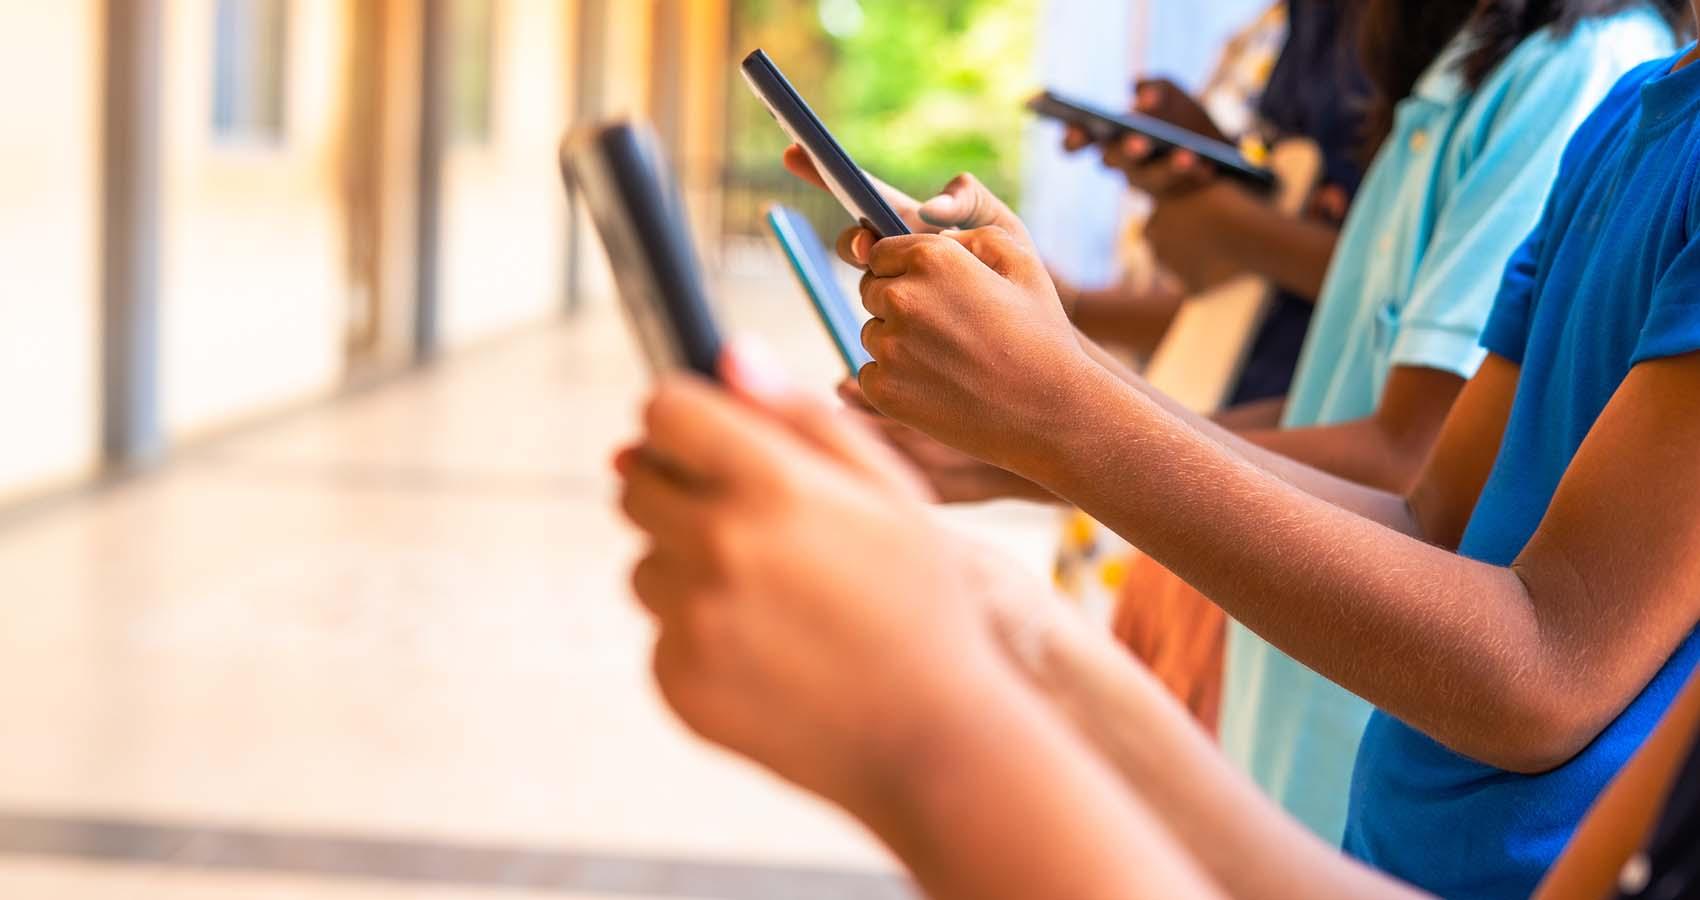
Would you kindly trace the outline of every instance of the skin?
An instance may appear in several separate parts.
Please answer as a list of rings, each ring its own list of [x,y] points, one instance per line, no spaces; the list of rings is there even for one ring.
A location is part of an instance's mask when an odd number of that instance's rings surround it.
[[[624,512],[650,539],[633,577],[635,593],[658,624],[654,669],[663,696],[688,727],[851,812],[892,848],[930,896],[944,900],[1046,896],[1093,898],[1411,898],[1419,894],[1344,857],[1291,820],[1227,763],[1170,696],[1099,629],[1062,611],[1042,582],[931,523],[918,482],[873,434],[783,383],[736,349],[722,368],[730,393],[688,377],[665,380],[645,410],[643,441],[617,458]],[[1700,681],[1690,686],[1645,748],[1607,790],[1542,888],[1541,897],[1599,897],[1643,839],[1700,722]]]
[[[1251,271],[1300,296],[1317,298],[1338,238],[1338,228],[1311,220],[1296,221],[1279,213],[1257,196],[1216,175],[1210,164],[1188,151],[1180,150],[1156,157],[1151,140],[1137,135],[1095,144],[1082,129],[1066,130],[1064,148],[1073,153],[1097,146],[1105,165],[1122,173],[1131,187],[1152,196],[1157,206],[1147,231],[1157,254],[1193,292],[1208,287],[1220,278],[1226,260],[1230,272]],[[1226,140],[1195,100],[1170,82],[1144,82],[1136,92],[1134,110],[1162,118],[1220,140]]]
[[[690,378],[666,381],[645,410],[643,444],[617,458],[624,512],[651,540],[633,575],[634,591],[659,626],[653,668],[663,696],[687,726],[852,812],[895,851],[931,897],[1000,900],[1044,895],[1089,900],[1149,896],[1209,898],[1223,896],[1144,805],[1123,790],[1116,776],[1004,659],[990,612],[1009,598],[1035,596],[1032,581],[1010,575],[1004,561],[931,525],[924,494],[883,444],[816,401],[785,391],[734,353],[723,372],[735,396]],[[883,593],[874,583],[886,576],[902,589]]]
[[[1185,291],[1176,279],[1168,273],[1159,273],[1151,284],[1141,287],[1123,282],[1100,288],[1079,288],[1052,274],[1062,302],[1071,312],[1070,318],[1083,335],[1100,343],[1121,348],[1139,357],[1148,357],[1156,351],[1185,301]]]
[[[1700,523],[1682,513],[1700,501],[1700,466],[1681,449],[1700,437],[1700,422],[1682,412],[1700,385],[1700,361],[1684,357],[1637,366],[1584,443],[1541,526],[1512,567],[1487,566],[1452,554],[1496,456],[1517,379],[1517,366],[1495,356],[1462,394],[1417,485],[1408,495],[1367,488],[1262,449],[1168,402],[1130,373],[1115,373],[1071,335],[1039,262],[1001,230],[990,228],[947,235],[894,238],[873,245],[863,302],[875,316],[863,338],[875,360],[859,378],[863,393],[880,412],[1026,479],[1077,505],[1211,597],[1237,619],[1307,665],[1464,755],[1516,772],[1543,772],[1573,757],[1639,692],[1700,614]],[[1591,525],[1605,518],[1617,526],[1604,535]]]
[[[655,669],[664,696],[689,727],[842,806],[885,840],[934,898],[1409,897],[1414,893],[1341,857],[1279,814],[1224,763],[1151,678],[1097,632],[1061,615],[1041,584],[930,524],[914,474],[866,429],[780,387],[776,378],[734,355],[723,371],[733,396],[686,377],[664,380],[646,411],[643,444],[618,458],[625,512],[652,542],[633,584],[659,625]],[[1694,494],[1692,391],[1700,385],[1700,361],[1691,356],[1637,366],[1585,441],[1533,543],[1515,567],[1495,570],[1448,555],[1494,458],[1518,369],[1494,358],[1465,390],[1419,487],[1404,498],[1367,489],[1291,463],[1135,391],[1117,395],[1127,443],[1107,461],[1151,499],[1127,508],[1173,532],[1158,539],[1179,558],[1189,540],[1216,545],[1225,583],[1246,577],[1301,619],[1315,612],[1309,592],[1375,621],[1347,637],[1374,640],[1374,630],[1421,625],[1444,638],[1419,659],[1465,708],[1483,701],[1479,690],[1451,682],[1463,636],[1431,620],[1493,621],[1503,646],[1480,647],[1488,681],[1507,653],[1530,657],[1509,688],[1512,707],[1552,674],[1539,656],[1573,652],[1573,703],[1597,706],[1670,637],[1679,596],[1696,596]],[[1541,889],[1540,897],[1600,897],[1647,828],[1700,719],[1700,687],[1691,684],[1639,756],[1615,779]],[[998,295],[971,307],[973,321],[1027,293],[1019,245],[1004,234],[915,239],[924,259],[888,258],[877,281],[900,287],[911,269],[973,279]],[[1599,646],[1573,647],[1575,618],[1643,651],[1603,666]],[[954,420],[920,394],[903,398],[963,435],[985,427]],[[1087,385],[1113,393],[1129,386],[1113,372],[1085,373]],[[1008,286],[984,278],[962,257],[971,242],[995,261],[980,264]],[[1088,408],[1020,416],[1040,430]],[[1514,708],[1496,729],[1518,737],[1527,722]],[[1552,650],[1526,646],[1530,629],[1553,641]],[[1093,360],[1080,344],[1057,351]],[[906,384],[895,366],[880,377]]]
[[[1315,428],[1277,430],[1278,421],[1266,419],[1267,407],[1227,421],[1244,423],[1243,438],[1298,461],[1368,485],[1401,492],[1411,487],[1427,458],[1440,427],[1465,381],[1454,374],[1422,367],[1393,367],[1376,414],[1360,421]],[[882,429],[931,478],[944,502],[973,502],[1004,497],[1028,499],[1053,497],[1053,492],[1011,475],[992,461],[941,446],[923,436],[900,436],[900,429]],[[936,234],[944,226],[960,230],[993,227],[1009,232],[1027,252],[1037,253],[1031,238],[1017,216],[969,175],[954,180],[940,196],[924,204],[886,187],[887,202],[918,230]],[[864,229],[849,229],[837,241],[837,252],[848,263],[866,270],[876,237]],[[801,149],[792,146],[783,157],[791,173],[824,189],[824,184]],[[1089,352],[1136,385],[1144,381],[1082,336]],[[1057,291],[1053,280],[1051,290],[1071,322],[1076,316],[1066,293]]]

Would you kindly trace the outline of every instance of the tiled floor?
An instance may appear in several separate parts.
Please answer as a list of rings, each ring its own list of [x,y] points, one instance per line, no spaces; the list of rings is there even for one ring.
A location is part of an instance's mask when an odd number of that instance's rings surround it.
[[[646,675],[647,625],[625,598],[624,571],[637,544],[611,514],[606,459],[628,431],[644,380],[616,316],[604,303],[576,321],[478,348],[435,369],[185,454],[163,473],[0,520],[0,898],[274,898],[483,900],[499,896],[772,898],[900,896],[886,855],[837,813],[686,737],[658,704]],[[725,290],[734,319],[769,336],[800,377],[826,388],[835,377],[834,358],[801,300],[767,281]],[[1049,511],[1008,509],[960,514],[973,527],[1043,564]]]

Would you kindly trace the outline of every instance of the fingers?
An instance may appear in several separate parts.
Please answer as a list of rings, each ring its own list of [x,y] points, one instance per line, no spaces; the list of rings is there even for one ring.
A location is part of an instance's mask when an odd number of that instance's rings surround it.
[[[674,377],[662,382],[643,413],[646,451],[678,465],[687,477],[706,489],[733,491],[744,489],[760,490],[771,482],[771,473],[785,452],[784,441],[774,426],[732,394],[702,380],[689,377]]]
[[[835,250],[841,260],[858,269],[866,269],[872,248],[878,239],[871,231],[858,225],[840,233]]]
[[[1026,289],[1054,289],[1052,284],[1042,265],[1030,249],[999,228],[983,228],[977,230],[952,233],[946,236],[966,249],[975,258],[1002,277]]]
[[[954,242],[944,235],[909,235],[878,240],[871,245],[867,259],[867,269],[876,279],[897,277],[908,273],[921,271],[930,263],[939,261],[943,254],[954,252]]]
[[[1065,128],[1063,144],[1065,151],[1069,153],[1074,153],[1091,146],[1094,142],[1084,129],[1074,125],[1070,125]]]
[[[939,194],[922,205],[920,211],[922,219],[940,228],[975,228],[994,224],[1004,206],[992,193],[971,174],[963,173],[952,180]]]
[[[1158,81],[1144,81],[1137,86],[1135,97],[1135,110],[1148,114],[1155,114],[1161,112],[1166,105],[1167,95],[1165,83]]]
[[[1192,190],[1204,186],[1214,177],[1214,168],[1191,151],[1177,148],[1164,153],[1149,138],[1135,135],[1104,147],[1103,158],[1106,165],[1124,172],[1132,186],[1158,197]]]
[[[800,146],[793,144],[784,151],[782,158],[783,166],[794,176],[823,190],[827,190],[827,185],[816,169],[812,161],[808,155]]]
[[[837,388],[837,394],[843,403],[850,409],[877,416],[878,412],[863,394],[857,381],[852,377],[840,383]]]
[[[620,499],[621,513],[638,529],[650,535],[658,544],[672,544],[682,540],[691,540],[702,533],[709,519],[709,505],[711,501],[701,490],[681,481],[665,468],[649,462],[640,454],[638,460],[624,476]]]
[[[721,373],[728,386],[753,405],[760,408],[806,444],[886,490],[913,497],[928,499],[919,479],[907,464],[859,423],[849,420],[836,408],[808,393],[794,390],[787,385],[779,368],[761,343],[741,340],[730,345],[721,363]]]
[[[864,171],[863,175],[899,216],[913,229],[920,230],[923,224],[918,216],[919,201]],[[831,190],[807,153],[800,146],[793,144],[783,152],[782,161],[785,168],[796,177],[822,190]]]
[[[1033,243],[1024,223],[1008,206],[972,174],[964,173],[952,180],[941,193],[921,206],[919,213],[922,220],[938,228],[967,230],[991,226],[1003,228],[1029,246]]]

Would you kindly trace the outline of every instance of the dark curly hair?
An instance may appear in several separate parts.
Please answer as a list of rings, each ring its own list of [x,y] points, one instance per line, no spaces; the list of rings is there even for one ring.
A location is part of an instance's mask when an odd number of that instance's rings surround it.
[[[1550,25],[1563,33],[1589,18],[1614,14],[1644,3],[1664,16],[1678,35],[1692,31],[1691,6],[1683,0],[1368,0],[1361,9],[1360,42],[1365,69],[1374,91],[1366,121],[1366,157],[1373,155],[1392,129],[1394,108],[1410,94],[1419,78],[1461,30],[1469,29],[1473,45],[1461,64],[1462,75],[1472,88],[1477,87],[1529,36]]]

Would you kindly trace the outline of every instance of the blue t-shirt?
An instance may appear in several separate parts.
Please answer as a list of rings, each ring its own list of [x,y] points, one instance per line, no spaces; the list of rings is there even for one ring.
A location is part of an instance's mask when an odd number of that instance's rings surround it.
[[[1641,66],[1626,76],[1578,131],[1565,154],[1560,174],[1538,227],[1512,259],[1482,341],[1488,350],[1521,365],[1519,384],[1498,459],[1462,541],[1461,555],[1499,566],[1512,563],[1538,526],[1573,456],[1632,367],[1641,362],[1700,350],[1700,64],[1672,72],[1674,58]],[[1552,772],[1534,776],[1514,774],[1465,758],[1382,712],[1374,714],[1363,740],[1352,787],[1346,849],[1363,860],[1447,898],[1527,898],[1600,792],[1644,741],[1679,692],[1700,656],[1700,640],[1692,631],[1640,695],[1577,757]]]

